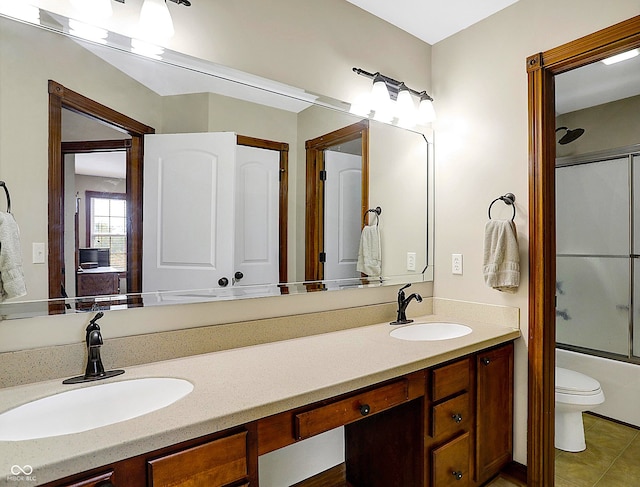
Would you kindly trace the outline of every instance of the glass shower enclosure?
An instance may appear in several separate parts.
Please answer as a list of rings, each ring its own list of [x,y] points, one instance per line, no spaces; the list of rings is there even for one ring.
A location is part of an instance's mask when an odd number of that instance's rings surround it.
[[[557,347],[628,362],[640,363],[640,145],[612,151],[601,152],[575,157],[558,158],[556,166],[556,339]]]

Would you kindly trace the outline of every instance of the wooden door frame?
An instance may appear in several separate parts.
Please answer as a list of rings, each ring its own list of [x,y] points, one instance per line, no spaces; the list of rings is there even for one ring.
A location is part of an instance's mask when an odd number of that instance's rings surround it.
[[[67,109],[91,118],[130,135],[132,147],[128,150],[126,184],[128,214],[127,231],[127,257],[128,261],[127,292],[138,293],[142,291],[142,263],[143,165],[144,135],[155,133],[154,129],[65,87],[50,79],[48,83],[49,103],[49,128],[48,171],[49,184],[48,199],[48,277],[49,299],[62,298],[61,285],[64,280],[64,166],[62,146],[62,108]],[[53,304],[49,307],[51,313],[64,312],[64,306]]]
[[[282,284],[289,282],[287,274],[288,244],[288,162],[289,143],[284,143],[250,137],[241,135],[237,135],[237,144],[240,145],[264,149],[278,151],[279,153],[279,283]]]
[[[529,253],[528,404],[527,476],[529,487],[548,487],[554,485],[555,344],[556,243],[555,210],[555,160],[556,156],[555,119],[555,99],[554,76],[606,58],[633,48],[640,48],[640,15],[630,19],[545,52],[530,56],[527,61],[529,100],[529,236],[530,246]]]
[[[324,169],[324,150],[338,144],[361,138],[362,142],[362,156],[361,215],[365,214],[368,208],[369,194],[369,120],[362,120],[358,122],[305,142],[306,156],[306,201],[305,224],[305,281],[320,281],[324,279],[324,269],[319,260],[319,255],[324,249],[324,185],[320,178],[320,171]]]

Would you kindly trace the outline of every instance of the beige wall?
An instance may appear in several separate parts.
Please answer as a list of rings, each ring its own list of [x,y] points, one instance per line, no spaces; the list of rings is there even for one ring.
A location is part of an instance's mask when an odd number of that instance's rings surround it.
[[[585,133],[578,139],[571,143],[564,145],[557,145],[557,157],[578,155],[601,150],[612,149],[640,143],[640,96],[632,97],[564,114],[557,117],[556,126],[566,126],[572,129],[580,127],[585,129]],[[557,135],[560,136],[564,134],[564,130]]]
[[[521,0],[515,4],[475,25],[433,46],[433,93],[438,119],[435,125],[436,177],[436,243],[434,295],[441,298],[460,299],[519,307],[522,312],[521,321],[525,340],[519,342],[516,349],[515,461],[526,463],[527,372],[526,339],[528,292],[528,167],[527,84],[525,61],[528,56],[557,46],[638,14],[640,10],[637,0],[619,0],[605,3],[597,0]],[[483,232],[488,203],[507,192],[516,194],[518,236],[520,240],[522,273],[520,290],[515,294],[500,293],[485,286],[482,278]],[[451,253],[462,253],[464,257],[464,276],[451,275]],[[495,207],[494,217],[510,218],[510,209]]]

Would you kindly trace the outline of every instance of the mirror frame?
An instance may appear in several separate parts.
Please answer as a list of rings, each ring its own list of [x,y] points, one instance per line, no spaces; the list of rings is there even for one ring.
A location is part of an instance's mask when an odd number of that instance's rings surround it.
[[[527,484],[532,487],[548,487],[554,485],[555,463],[554,437],[555,389],[555,326],[556,261],[555,249],[555,164],[556,150],[555,127],[555,76],[628,50],[640,47],[640,15],[545,52],[527,57],[529,142],[529,311],[528,334],[528,430],[527,453]]]

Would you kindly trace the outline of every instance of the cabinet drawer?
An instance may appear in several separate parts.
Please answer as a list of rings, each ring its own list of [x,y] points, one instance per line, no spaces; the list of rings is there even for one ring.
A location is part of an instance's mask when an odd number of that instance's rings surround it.
[[[470,445],[469,434],[468,432],[461,435],[432,451],[432,485],[439,487],[465,487],[469,485],[469,451]]]
[[[372,415],[408,401],[408,380],[403,380],[368,391],[359,394],[333,403],[317,407],[305,412],[297,413],[294,418],[296,440],[301,440],[355,421],[368,415]]]
[[[221,487],[229,483],[242,479],[247,476],[247,432],[242,432],[231,436],[212,441],[208,443],[148,461],[148,485],[152,487],[202,486],[213,487]]]
[[[443,439],[447,436],[460,431],[464,431],[469,429],[470,422],[470,400],[468,392],[458,396],[432,407],[431,437]]]
[[[431,386],[432,400],[437,401],[455,394],[469,389],[470,381],[470,359],[466,358],[450,364],[434,369],[431,377],[432,381]]]

